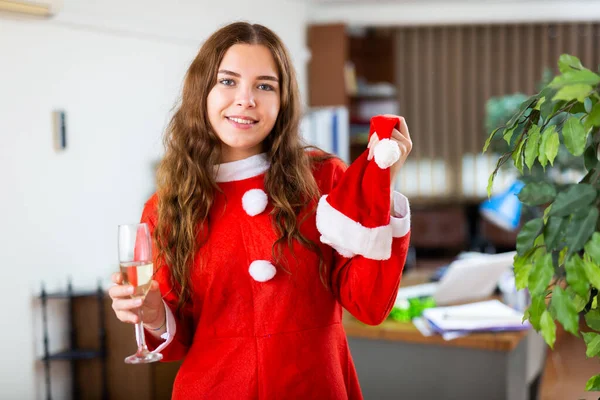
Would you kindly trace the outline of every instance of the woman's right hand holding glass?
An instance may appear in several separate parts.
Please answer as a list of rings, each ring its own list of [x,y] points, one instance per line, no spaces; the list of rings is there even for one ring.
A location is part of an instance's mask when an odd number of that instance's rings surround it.
[[[157,281],[152,280],[151,284],[145,299],[140,297],[134,298],[131,297],[134,292],[134,286],[124,283],[123,274],[119,272],[112,274],[111,280],[116,284],[109,289],[108,293],[112,300],[112,307],[116,316],[120,321],[133,324],[140,322],[140,317],[137,310],[141,308],[144,326],[155,336],[158,337],[166,331],[166,313]]]

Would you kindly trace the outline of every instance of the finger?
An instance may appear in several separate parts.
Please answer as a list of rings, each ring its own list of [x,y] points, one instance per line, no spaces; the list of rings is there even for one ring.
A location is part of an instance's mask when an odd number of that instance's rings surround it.
[[[114,299],[112,305],[113,310],[117,312],[134,310],[142,306],[144,300],[140,298],[134,299]]]
[[[145,301],[145,305],[148,306],[156,306],[160,304],[162,304],[162,295],[159,289],[159,285],[156,281],[152,281],[151,284],[150,288],[147,294]]]
[[[117,284],[121,284],[123,281],[123,274],[119,272],[116,272],[112,274],[111,279],[113,283]]]
[[[134,293],[134,289],[133,286],[129,285],[116,285],[109,288],[108,293],[110,297],[114,299],[117,298],[125,298],[130,296]]]
[[[398,142],[400,143],[404,143],[410,151],[412,147],[412,142],[410,138],[405,136],[401,134],[398,130],[394,129],[392,133],[392,138]]]
[[[407,138],[410,139],[409,129],[408,128],[406,121],[404,117],[400,117],[400,133]]]
[[[133,324],[141,322],[140,321],[139,315],[133,312],[129,311],[121,311],[115,314],[120,321]]]
[[[375,140],[378,140],[378,136],[376,132],[374,132],[369,139],[369,141],[367,147],[370,148],[371,148]]]
[[[406,155],[408,152],[406,145],[402,143],[398,143],[399,150],[401,155],[401,157]]]
[[[369,148],[369,153],[367,159],[367,160],[371,160],[373,158],[374,150],[376,146],[379,141],[378,137],[376,133],[374,133],[371,137],[368,148]]]
[[[392,138],[399,143],[401,143],[405,145],[408,149],[411,149],[412,147],[412,141],[408,138],[398,133],[398,135],[393,135]]]
[[[159,285],[157,281],[156,280],[152,280],[150,286],[149,291],[155,291],[159,290]]]

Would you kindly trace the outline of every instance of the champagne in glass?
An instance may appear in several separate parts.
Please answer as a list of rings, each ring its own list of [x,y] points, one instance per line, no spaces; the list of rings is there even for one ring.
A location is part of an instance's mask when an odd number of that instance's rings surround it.
[[[150,287],[154,271],[152,257],[152,241],[148,225],[144,223],[139,224],[119,225],[118,230],[118,245],[120,269],[124,279],[124,283],[134,286],[134,292],[130,297],[144,299]],[[153,353],[149,351],[146,345],[143,324],[142,320],[143,316],[140,308],[139,314],[140,316],[140,322],[135,325],[136,338],[138,347],[137,352],[133,355],[126,357],[125,362],[131,364],[149,363],[161,360],[163,356],[159,353]]]
[[[133,261],[129,262],[120,262],[120,270],[123,275],[124,283],[132,285],[134,288],[134,293],[130,296],[133,298],[140,298],[144,299],[149,289],[153,275],[153,263],[146,261]]]

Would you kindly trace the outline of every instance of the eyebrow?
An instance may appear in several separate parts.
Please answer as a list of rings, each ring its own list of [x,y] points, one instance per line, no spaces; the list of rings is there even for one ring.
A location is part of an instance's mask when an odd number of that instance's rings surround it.
[[[268,75],[262,75],[257,77],[257,80],[265,80],[269,81],[280,82],[279,81],[276,77]],[[219,70],[218,73],[221,74],[229,75],[240,78],[242,76],[238,73],[228,70]]]

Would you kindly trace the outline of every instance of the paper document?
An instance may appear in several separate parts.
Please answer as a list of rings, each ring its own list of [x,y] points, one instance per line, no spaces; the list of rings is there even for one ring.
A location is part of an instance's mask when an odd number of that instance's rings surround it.
[[[435,282],[431,283],[427,283],[409,286],[405,287],[401,287],[398,291],[397,300],[414,298],[432,296],[438,288],[439,284],[440,283]]]
[[[529,321],[522,322],[523,314],[507,306],[498,300],[490,300],[488,301],[478,302],[464,305],[456,306],[431,308],[424,310],[423,316],[437,332],[458,331],[491,331],[514,330],[522,330],[530,328]]]

